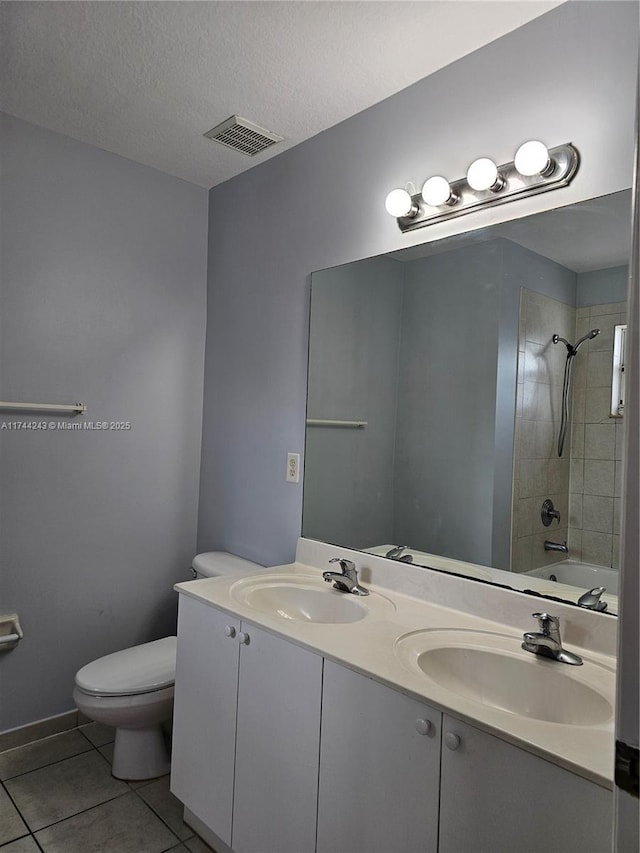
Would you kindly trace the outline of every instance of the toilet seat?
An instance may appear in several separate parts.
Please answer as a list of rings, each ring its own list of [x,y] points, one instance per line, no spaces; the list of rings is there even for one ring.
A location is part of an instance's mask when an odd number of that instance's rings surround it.
[[[81,668],[76,675],[75,682],[77,688],[85,694],[98,697],[134,696],[163,690],[172,687],[175,679],[176,637],[171,636],[107,655],[92,662]]]

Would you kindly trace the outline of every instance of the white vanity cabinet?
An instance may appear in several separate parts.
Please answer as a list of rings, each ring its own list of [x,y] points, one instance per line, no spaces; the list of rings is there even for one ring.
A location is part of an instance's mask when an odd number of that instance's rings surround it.
[[[237,853],[313,853],[315,846],[322,677],[323,658],[184,595],[180,597],[171,789],[186,807]]]
[[[332,662],[325,661],[322,707],[322,731],[318,809],[317,853],[437,853],[441,723],[442,714],[425,704]]]
[[[171,781],[171,790],[188,808],[226,843],[231,843],[239,648],[237,635],[240,630],[240,621],[211,607],[180,595],[174,710]]]
[[[235,853],[541,853],[610,853],[612,835],[612,792],[386,685],[223,612],[207,603],[181,594],[180,604],[171,790],[191,812]]]
[[[508,743],[444,714],[441,774],[439,853],[582,853],[610,853],[612,842],[612,792]]]

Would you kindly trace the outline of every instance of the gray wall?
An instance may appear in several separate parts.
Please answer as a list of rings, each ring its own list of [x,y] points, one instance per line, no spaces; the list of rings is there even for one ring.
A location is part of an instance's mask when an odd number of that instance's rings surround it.
[[[285,483],[286,452],[304,450],[309,285],[311,272],[477,227],[628,188],[631,184],[637,43],[637,9],[634,3],[570,2],[362,113],[210,191],[209,293],[199,528],[199,549],[220,547],[269,565],[291,561],[301,529],[302,486]],[[382,203],[389,188],[439,172],[459,178],[474,157],[484,154],[509,162],[516,147],[526,138],[543,138],[551,145],[571,140],[581,149],[581,167],[570,187],[401,235]],[[487,111],[487,97],[499,106]],[[574,106],[567,110],[567,92]]]
[[[397,540],[423,551],[491,565],[491,512],[494,482],[493,468],[501,260],[500,241],[493,241],[406,264],[402,338],[399,378],[395,494]]]
[[[379,258],[319,272],[313,276],[309,359],[310,369],[307,417],[314,419],[364,420],[367,428],[308,427],[306,435],[303,528],[305,536],[358,548],[370,547],[390,540],[393,536],[393,488],[398,364],[402,303],[402,264],[387,258]]]
[[[77,421],[132,421],[129,432],[0,431],[0,612],[18,611],[26,635],[16,650],[0,655],[0,729],[7,729],[71,709],[74,673],[81,665],[103,654],[169,633],[174,629],[175,599],[171,584],[184,578],[195,550],[206,299],[206,192],[187,183],[5,115],[2,121],[2,287],[0,291],[0,400],[88,403],[88,413]],[[0,411],[0,421],[42,418]]]
[[[577,293],[576,308],[603,304],[626,301],[628,292],[629,274],[628,266],[624,265],[616,267],[582,273],[577,275]]]

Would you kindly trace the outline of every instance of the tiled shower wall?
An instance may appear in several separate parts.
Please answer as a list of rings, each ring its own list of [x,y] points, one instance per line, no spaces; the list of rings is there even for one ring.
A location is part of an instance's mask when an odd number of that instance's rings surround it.
[[[515,435],[512,545],[512,571],[523,572],[565,559],[562,553],[544,550],[544,540],[569,543],[569,558],[604,566],[619,567],[620,509],[624,419],[609,417],[614,326],[626,322],[626,301],[576,308],[523,288],[520,307],[519,358]],[[551,339],[555,332],[573,342],[593,328],[600,328],[600,334],[580,347],[573,366],[571,424],[562,457],[557,457],[557,447],[566,349],[563,344],[553,345]],[[548,496],[561,514],[561,522],[544,528],[540,516],[542,503]]]
[[[512,544],[512,571],[523,572],[558,561],[565,555],[544,550],[545,538],[560,543],[568,539],[570,456],[570,438],[568,434],[562,458],[557,456],[557,442],[561,408],[563,376],[566,351],[564,345],[551,343],[554,332],[571,341],[575,333],[575,308],[546,296],[523,288],[521,293],[518,348],[518,378],[515,433]],[[541,507],[545,498],[550,498],[561,515],[560,525],[554,521],[551,527],[545,528],[541,520]]]
[[[613,350],[613,331],[615,325],[626,323],[626,301],[576,309],[576,338],[578,339],[592,328],[600,328],[600,334],[583,345],[576,359],[573,380],[573,401],[568,542],[572,558],[599,565],[619,567],[620,515],[624,419],[609,417]]]

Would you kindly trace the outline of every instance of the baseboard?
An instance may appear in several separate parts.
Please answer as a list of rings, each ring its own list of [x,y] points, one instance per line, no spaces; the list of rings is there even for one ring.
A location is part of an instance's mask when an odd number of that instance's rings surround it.
[[[73,710],[0,733],[0,752],[21,746],[46,737],[74,728],[78,725],[78,710]]]

